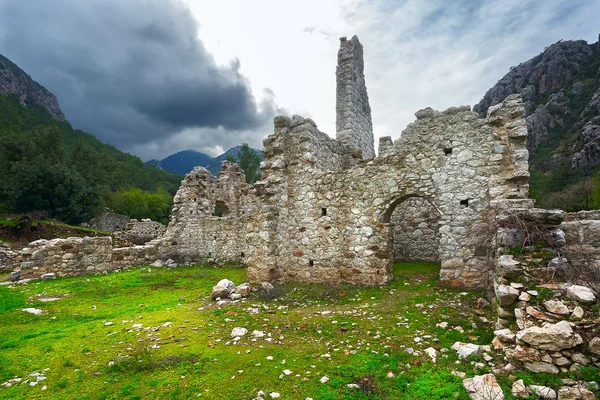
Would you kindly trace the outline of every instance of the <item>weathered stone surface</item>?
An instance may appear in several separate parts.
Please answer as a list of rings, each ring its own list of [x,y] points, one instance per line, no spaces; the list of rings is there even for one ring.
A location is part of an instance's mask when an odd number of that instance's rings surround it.
[[[498,337],[504,342],[509,343],[514,343],[516,336],[510,329],[502,329],[500,330],[496,330],[495,329],[494,334]]]
[[[21,279],[21,274],[20,270],[15,270],[17,271],[12,271],[9,276],[10,281],[15,282]]]
[[[600,355],[600,337],[595,337],[591,339],[588,345],[588,351],[594,354],[599,355]]]
[[[363,159],[368,160],[375,157],[373,131],[371,113],[365,81],[364,74],[363,47],[355,35],[349,41],[345,38],[340,39],[340,48],[338,54],[338,63],[336,71],[337,83],[336,112],[336,136],[339,141],[346,145],[359,151]]]
[[[545,308],[549,312],[560,315],[568,315],[570,314],[569,310],[563,302],[559,300],[548,300],[543,303]]]
[[[248,332],[249,331],[245,328],[243,327],[236,327],[232,329],[231,336],[233,338],[243,336],[247,334]]]
[[[558,400],[596,400],[596,395],[588,389],[582,386],[568,387],[564,386],[559,389],[558,394]]]
[[[524,381],[520,379],[512,383],[511,394],[512,396],[518,398],[526,398],[529,396],[529,392],[525,386]]]
[[[56,279],[56,274],[54,273],[46,273],[42,275],[41,274],[41,279],[44,280],[51,280]]]
[[[213,287],[212,291],[211,296],[213,300],[220,299],[224,299],[228,297],[230,293],[230,289],[224,286],[217,285]]]
[[[595,302],[596,298],[592,291],[588,287],[576,285],[572,285],[567,288],[567,296],[572,299],[577,301],[583,304],[591,304]]]
[[[530,389],[532,394],[537,395],[538,399],[549,400],[553,400],[557,399],[557,394],[552,388],[545,386],[534,385],[530,385],[529,388]]]
[[[515,278],[523,274],[523,269],[519,262],[515,260],[512,255],[502,255],[499,259],[498,270],[498,274],[503,277],[509,279]]]
[[[559,372],[558,368],[554,364],[546,362],[540,361],[535,361],[531,362],[524,362],[524,367],[529,370],[536,373],[545,373],[558,374]]]
[[[581,336],[573,331],[569,322],[565,321],[561,321],[555,324],[546,324],[542,327],[530,327],[518,332],[516,336],[518,340],[528,343],[531,346],[539,349],[556,351],[571,348],[583,342]]]
[[[515,303],[520,293],[520,291],[508,285],[503,285],[499,284],[495,286],[495,293],[498,300],[501,306],[507,306],[511,305]]]
[[[464,388],[468,391],[472,400],[504,400],[504,395],[501,388],[493,374],[486,374],[477,376],[464,380],[463,383]]]
[[[475,344],[469,343],[456,342],[451,348],[457,352],[458,358],[463,359],[467,359],[473,356],[481,355],[481,346]]]

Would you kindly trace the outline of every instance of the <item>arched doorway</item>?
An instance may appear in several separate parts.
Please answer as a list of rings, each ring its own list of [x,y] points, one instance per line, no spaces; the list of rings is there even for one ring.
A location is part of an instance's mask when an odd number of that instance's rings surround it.
[[[414,196],[406,196],[391,203],[384,215],[384,222],[389,224],[389,245],[392,262],[428,261],[435,262],[440,262],[439,244],[440,240],[439,223],[441,215],[433,203],[424,197]]]

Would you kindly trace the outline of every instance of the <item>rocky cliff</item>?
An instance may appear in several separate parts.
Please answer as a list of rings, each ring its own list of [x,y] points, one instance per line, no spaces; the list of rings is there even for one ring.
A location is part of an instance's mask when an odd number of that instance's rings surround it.
[[[499,103],[511,94],[521,93],[525,104],[529,134],[528,143],[532,173],[532,187],[539,191],[538,196],[559,190],[593,173],[595,168],[600,164],[600,41],[590,44],[581,40],[576,41],[560,41],[549,46],[539,55],[513,68],[489,90],[474,108],[483,118],[489,107]]]
[[[65,118],[63,113],[59,106],[57,99],[53,94],[35,81],[15,64],[5,57],[0,54],[0,95],[6,95],[13,94],[18,96],[20,103],[25,106],[38,105],[44,107],[51,116],[58,120],[64,120]]]

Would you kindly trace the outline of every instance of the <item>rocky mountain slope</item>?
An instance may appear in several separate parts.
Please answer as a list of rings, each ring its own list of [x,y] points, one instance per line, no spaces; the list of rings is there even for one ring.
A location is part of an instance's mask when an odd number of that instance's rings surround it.
[[[64,120],[65,118],[63,113],[59,106],[56,96],[35,81],[15,64],[5,57],[0,54],[0,95],[8,95],[13,94],[18,97],[21,105],[26,106],[39,105],[45,108],[48,113],[55,119],[60,120]]]
[[[529,134],[528,143],[530,158],[532,196],[542,199],[548,194],[559,191],[597,172],[597,167],[600,163],[600,41],[590,44],[581,40],[575,41],[560,41],[551,45],[535,57],[513,68],[489,90],[473,109],[483,117],[490,106],[497,104],[511,94],[521,93],[526,109]]]
[[[146,162],[146,164],[153,165],[160,169],[171,173],[184,175],[191,171],[196,166],[203,166],[209,170],[213,175],[218,176],[221,166],[222,161],[229,156],[236,158],[243,146],[235,146],[222,154],[214,158],[204,153],[192,150],[185,150],[169,156],[161,160],[151,160]],[[257,153],[262,161],[262,151],[255,149],[251,149]]]

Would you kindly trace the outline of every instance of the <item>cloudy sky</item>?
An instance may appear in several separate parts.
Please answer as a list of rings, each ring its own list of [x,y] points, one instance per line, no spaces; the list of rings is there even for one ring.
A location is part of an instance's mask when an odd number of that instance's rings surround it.
[[[215,155],[244,141],[260,149],[263,138],[272,131],[272,119],[277,113],[298,114],[314,119],[322,131],[335,136],[335,68],[339,37],[358,35],[365,49],[365,73],[372,109],[376,137],[388,135],[397,138],[419,109],[429,106],[438,109],[477,103],[488,89],[513,66],[528,59],[560,39],[582,39],[595,43],[599,33],[600,0],[491,0],[487,1],[467,0],[368,0],[252,0],[0,0],[0,53],[8,57],[56,95],[70,123],[148,161],[189,148]]]

